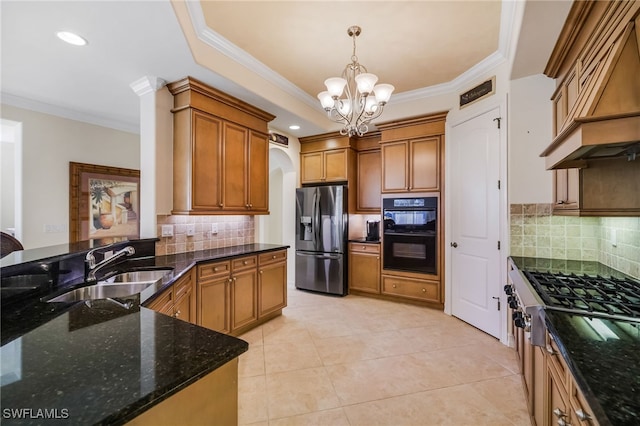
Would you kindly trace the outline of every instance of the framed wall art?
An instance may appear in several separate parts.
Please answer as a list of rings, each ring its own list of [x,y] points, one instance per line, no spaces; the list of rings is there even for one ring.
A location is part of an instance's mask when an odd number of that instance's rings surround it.
[[[69,239],[71,243],[79,241],[99,239],[106,243],[111,239],[117,237],[138,238],[140,233],[139,215],[140,207],[140,171],[136,170],[99,165],[70,162],[70,206]]]

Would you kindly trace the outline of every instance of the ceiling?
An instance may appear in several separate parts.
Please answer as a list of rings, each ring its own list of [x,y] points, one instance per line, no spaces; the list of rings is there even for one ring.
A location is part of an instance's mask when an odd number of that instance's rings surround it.
[[[311,135],[337,129],[327,118],[315,96],[324,89],[323,79],[339,75],[350,60],[353,46],[346,29],[353,24],[363,28],[357,40],[357,55],[360,62],[383,81],[397,87],[387,107],[390,114],[403,103],[454,89],[463,82],[472,88],[474,74],[509,58],[509,42],[517,40],[511,78],[518,78],[542,72],[569,8],[570,1],[432,1],[184,1],[4,1],[0,2],[1,20],[1,66],[0,85],[3,103],[135,132],[139,129],[139,99],[129,85],[147,75],[171,82],[189,75],[276,115],[271,127],[295,136]],[[90,41],[86,47],[69,46],[54,37],[58,30],[74,31]],[[290,124],[301,124],[301,130],[288,130]],[[511,33],[523,28],[517,38]]]

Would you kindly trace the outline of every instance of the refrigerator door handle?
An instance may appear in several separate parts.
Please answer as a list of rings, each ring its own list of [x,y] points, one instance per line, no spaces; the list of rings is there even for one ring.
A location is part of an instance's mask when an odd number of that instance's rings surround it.
[[[320,247],[320,242],[319,240],[321,235],[319,227],[320,223],[320,193],[318,189],[314,190],[313,209],[313,215],[312,215],[314,223],[313,226],[314,226],[313,230],[314,234],[314,242],[316,249]]]
[[[310,257],[319,258],[323,258],[336,260],[340,259],[340,255],[328,254],[308,253],[296,252],[297,257],[298,256]]]

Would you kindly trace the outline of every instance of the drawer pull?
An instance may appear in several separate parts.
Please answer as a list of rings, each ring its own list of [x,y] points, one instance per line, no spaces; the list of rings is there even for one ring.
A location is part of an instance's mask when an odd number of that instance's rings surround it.
[[[273,255],[272,258],[275,259],[278,257],[275,255]]]
[[[243,265],[247,265],[248,263],[249,262],[245,260],[244,262],[243,260]]]
[[[220,269],[218,267],[214,267],[214,272],[216,272]]]
[[[174,317],[177,318],[180,316],[181,311],[179,309],[178,311],[174,313]]]
[[[559,408],[555,408],[553,411],[553,414],[557,417],[559,418],[566,417],[567,414],[564,412]]]
[[[393,284],[392,287],[395,288],[397,287],[396,284]]]
[[[548,354],[552,355],[556,355],[558,353],[549,345],[546,346],[546,352],[547,350]]]
[[[425,293],[426,293],[426,289],[424,288],[422,288],[422,292]]]

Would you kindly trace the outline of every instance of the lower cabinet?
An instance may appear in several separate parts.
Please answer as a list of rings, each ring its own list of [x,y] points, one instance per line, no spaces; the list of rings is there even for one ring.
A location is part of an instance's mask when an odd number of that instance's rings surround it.
[[[531,345],[528,333],[519,328],[513,328],[518,356],[520,357],[524,388],[529,412],[533,426],[572,425],[593,426],[599,424],[592,416],[590,409],[557,346],[548,333],[546,347]]]
[[[394,296],[398,296],[409,299],[440,303],[440,286],[439,282],[398,276],[388,276],[382,275],[382,293]]]
[[[279,250],[258,255],[240,257],[225,261],[205,263],[197,266],[197,297],[198,325],[224,333],[238,335],[281,313],[282,308],[286,307],[287,295],[286,291],[287,279],[286,268],[287,250]]]
[[[268,315],[279,311],[286,306],[287,298],[287,275],[286,252],[285,250],[273,253],[266,253],[259,256],[258,297],[258,318],[263,318]]]
[[[380,266],[380,244],[368,243],[349,243],[349,291],[363,292],[376,294],[380,294],[380,275],[381,271]]]
[[[197,323],[196,312],[196,295],[194,289],[194,282],[191,270],[186,275],[177,280],[171,287],[167,289],[151,303],[148,307],[158,312],[175,317],[188,322]]]

